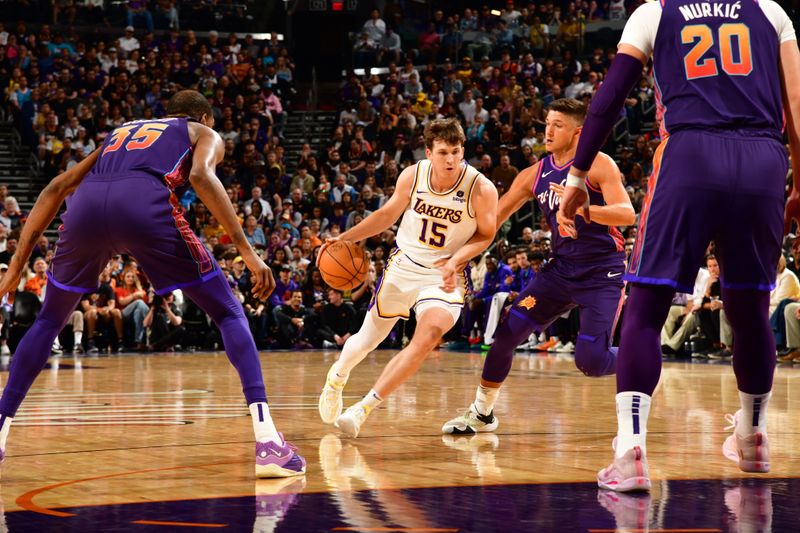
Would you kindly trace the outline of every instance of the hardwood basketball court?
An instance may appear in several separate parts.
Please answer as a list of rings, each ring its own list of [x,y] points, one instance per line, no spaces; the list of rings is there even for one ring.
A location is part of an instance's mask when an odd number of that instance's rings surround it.
[[[218,529],[257,531],[731,531],[749,522],[752,531],[794,531],[798,522],[800,454],[795,447],[800,424],[796,415],[800,391],[799,368],[778,368],[769,416],[773,471],[767,475],[746,475],[721,455],[721,445],[728,433],[723,415],[739,408],[735,379],[729,364],[666,362],[650,416],[648,450],[654,489],[650,496],[611,495],[596,489],[594,473],[612,459],[611,441],[616,431],[614,377],[595,379],[582,376],[570,358],[539,354],[520,354],[494,411],[501,421],[497,433],[467,437],[441,436],[441,424],[470,405],[483,362],[481,355],[445,352],[431,356],[419,373],[370,416],[358,439],[347,439],[318,419],[317,397],[336,352],[261,353],[273,418],[309,462],[304,479],[256,480],[253,475],[252,427],[235,371],[222,352],[209,354],[54,358],[36,382],[14,421],[0,483],[7,530],[157,531]],[[370,355],[353,373],[344,395],[346,407],[367,392],[392,352],[382,351]]]

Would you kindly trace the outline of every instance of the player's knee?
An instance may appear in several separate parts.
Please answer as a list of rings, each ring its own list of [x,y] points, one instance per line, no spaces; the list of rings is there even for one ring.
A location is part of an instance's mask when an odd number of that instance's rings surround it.
[[[578,369],[586,375],[592,377],[599,377],[608,374],[610,367],[613,368],[613,362],[609,360],[614,357],[610,352],[605,335],[603,338],[585,335],[579,335],[575,351],[575,363]]]
[[[412,345],[423,355],[427,355],[427,353],[435,348],[439,342],[443,334],[440,328],[427,328],[421,331],[419,329],[415,334],[411,342]]]

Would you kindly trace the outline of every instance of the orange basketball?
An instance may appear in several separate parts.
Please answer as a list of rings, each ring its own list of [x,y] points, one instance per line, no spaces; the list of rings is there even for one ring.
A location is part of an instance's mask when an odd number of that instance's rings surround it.
[[[337,241],[323,249],[319,262],[319,268],[324,281],[332,288],[340,290],[350,290],[362,284],[368,273],[368,262],[364,250],[349,241]]]

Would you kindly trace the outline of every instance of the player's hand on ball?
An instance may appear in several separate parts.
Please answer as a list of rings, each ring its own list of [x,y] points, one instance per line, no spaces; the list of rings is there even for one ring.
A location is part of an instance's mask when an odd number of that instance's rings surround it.
[[[242,256],[251,274],[252,288],[252,293],[258,300],[264,300],[269,297],[275,288],[276,284],[273,275],[272,271],[264,262],[264,261],[254,253]]]
[[[321,246],[317,254],[315,265],[319,269],[319,263],[322,256],[326,248],[332,244],[341,240],[341,236],[337,237],[328,237],[325,241]]]
[[[438,268],[439,268],[442,274],[442,285],[439,287],[446,292],[452,292],[456,289],[457,283],[457,278],[456,274],[458,265],[454,264],[451,259],[441,259],[433,264]]]

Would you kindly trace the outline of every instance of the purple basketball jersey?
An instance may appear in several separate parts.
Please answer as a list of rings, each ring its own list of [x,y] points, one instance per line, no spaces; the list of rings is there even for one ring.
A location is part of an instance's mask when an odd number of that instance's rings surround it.
[[[552,231],[552,253],[554,257],[579,262],[599,259],[606,263],[613,258],[624,260],[624,239],[616,227],[592,223],[587,224],[581,216],[576,217],[577,240],[561,234],[556,215],[561,201],[550,188],[551,183],[565,185],[571,161],[560,167],[555,164],[552,154],[540,162],[539,171],[533,187],[533,193],[548,222]],[[592,186],[587,178],[590,205],[605,206],[602,192]]]
[[[101,176],[103,180],[111,181],[136,175],[144,174],[152,176],[162,181],[171,189],[184,185],[190,168],[192,147],[188,133],[187,118],[167,118],[158,120],[142,120],[130,122],[116,128],[105,139],[99,159],[86,178],[91,180]]]
[[[779,53],[779,39],[775,29],[755,0],[715,0],[711,3],[686,0],[661,0],[662,12],[653,50],[653,69],[656,82],[656,95],[663,134],[672,134],[682,129],[712,129],[739,130],[780,139],[783,117],[780,81],[776,71]]]
[[[51,265],[50,280],[64,290],[87,292],[97,286],[97,277],[112,253],[125,253],[134,256],[146,273],[159,294],[205,281],[216,275],[216,263],[191,229],[179,200],[182,189],[188,187],[188,178],[192,160],[192,147],[185,117],[158,120],[134,121],[116,128],[105,140],[99,159],[91,171],[68,199],[54,259]]]

